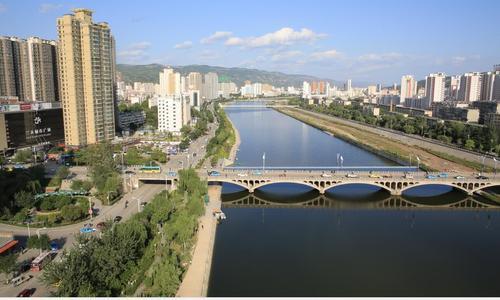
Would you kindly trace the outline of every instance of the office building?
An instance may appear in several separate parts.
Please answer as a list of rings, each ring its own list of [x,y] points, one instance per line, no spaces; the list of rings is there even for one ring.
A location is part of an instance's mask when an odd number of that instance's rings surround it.
[[[412,98],[416,96],[417,94],[417,82],[412,75],[406,75],[401,77],[401,88],[400,93],[401,103],[402,101],[403,103],[406,98]]]
[[[472,102],[480,100],[481,92],[481,83],[482,77],[481,73],[477,72],[472,72],[470,73],[466,73],[461,76],[460,81],[460,87],[458,93],[458,100],[461,101]]]
[[[444,101],[445,89],[445,77],[446,77],[444,73],[434,73],[426,76],[425,91],[425,97],[429,98],[429,103],[431,104],[436,102],[440,102]]]
[[[50,144],[55,144],[64,141],[63,113],[59,103],[53,103],[37,102],[35,103],[28,103],[0,105],[0,151],[4,151],[8,149],[15,149]]]
[[[92,19],[92,11],[87,9],[75,9],[73,14],[67,14],[57,19],[58,33],[58,60],[60,79],[61,101],[63,106],[65,138],[66,144],[72,146],[79,146],[112,140],[115,135],[114,93],[115,79],[114,44],[109,25],[105,22],[94,23]]]

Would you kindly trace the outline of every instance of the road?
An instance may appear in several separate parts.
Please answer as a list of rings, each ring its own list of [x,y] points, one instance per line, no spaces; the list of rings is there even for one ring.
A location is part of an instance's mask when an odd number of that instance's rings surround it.
[[[482,154],[448,145],[446,145],[438,141],[416,135],[405,134],[405,133],[389,129],[372,126],[357,122],[313,112],[302,109],[296,109],[296,110],[317,118],[342,124],[350,126],[361,130],[370,132],[409,145],[410,147],[417,146],[426,149],[443,153],[474,162],[480,163],[482,162],[481,158]],[[491,167],[495,167],[495,163],[491,156],[484,160],[484,165]]]
[[[79,229],[85,224],[91,222],[94,224],[104,221],[114,219],[115,216],[122,216],[125,221],[138,211],[138,207],[137,203],[146,202],[150,202],[156,194],[157,194],[165,187],[162,185],[157,185],[145,184],[132,192],[124,195],[118,202],[111,206],[103,207],[98,216],[94,217],[92,221],[86,220],[76,224],[52,228],[40,229],[41,234],[48,234],[50,238],[58,240],[63,249],[68,249],[73,246],[75,239],[75,234],[79,233]],[[24,274],[35,276],[31,280],[16,287],[4,285],[0,286],[0,296],[15,296],[21,291],[26,288],[36,288],[34,296],[38,297],[49,296],[50,291],[38,280],[42,272],[32,272],[30,271]],[[0,224],[0,231],[12,232],[17,239],[25,240],[28,235],[28,229],[24,227]],[[31,234],[36,234],[37,228],[31,228]],[[125,201],[129,203],[125,209]]]

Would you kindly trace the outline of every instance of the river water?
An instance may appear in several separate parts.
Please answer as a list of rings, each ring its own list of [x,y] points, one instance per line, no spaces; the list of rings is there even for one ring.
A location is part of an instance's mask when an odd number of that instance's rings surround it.
[[[292,184],[277,184],[264,187],[251,195],[234,185],[225,184],[223,188],[223,209],[228,218],[218,226],[208,294],[212,296],[500,296],[500,212],[495,203],[480,199],[468,198],[459,191],[439,186],[414,188],[405,193],[404,198],[393,197],[376,188],[362,185],[347,185],[330,190],[324,197],[306,187]],[[262,156],[265,151],[265,166],[337,166],[337,152],[344,158],[343,166],[390,166],[394,163],[327,134],[301,122],[270,109],[228,107],[226,111],[240,133],[241,143],[236,165],[262,167]]]

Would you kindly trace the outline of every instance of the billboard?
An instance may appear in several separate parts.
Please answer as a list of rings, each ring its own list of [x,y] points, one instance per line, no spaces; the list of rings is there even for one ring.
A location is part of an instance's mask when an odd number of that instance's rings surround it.
[[[45,144],[49,142],[55,142],[64,140],[63,116],[62,109],[51,109],[47,110],[41,110],[21,111],[9,113],[5,113],[5,123],[7,135],[7,142],[8,148],[14,148],[30,146],[41,144]]]

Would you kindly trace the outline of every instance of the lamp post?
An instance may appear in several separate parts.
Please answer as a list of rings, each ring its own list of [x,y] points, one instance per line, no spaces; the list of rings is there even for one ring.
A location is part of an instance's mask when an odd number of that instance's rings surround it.
[[[496,158],[495,157],[493,158],[494,162],[494,177],[496,177],[497,169],[497,162],[498,162]]]
[[[263,172],[265,169],[265,153],[264,151],[262,158],[263,163],[262,168]]]
[[[44,230],[48,228],[44,227],[40,229],[36,229],[38,230],[36,231],[39,242],[40,242],[40,230]],[[40,254],[42,254],[42,249],[40,244]]]
[[[484,171],[485,156],[483,154],[482,159],[482,164],[481,171],[481,175],[483,175]]]

